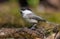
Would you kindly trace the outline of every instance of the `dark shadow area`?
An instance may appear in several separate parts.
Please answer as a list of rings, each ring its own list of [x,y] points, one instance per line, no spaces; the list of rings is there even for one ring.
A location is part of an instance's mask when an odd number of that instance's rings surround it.
[[[19,5],[22,7],[28,7],[28,3],[27,0],[19,0]]]
[[[0,3],[8,2],[10,0],[0,0]]]

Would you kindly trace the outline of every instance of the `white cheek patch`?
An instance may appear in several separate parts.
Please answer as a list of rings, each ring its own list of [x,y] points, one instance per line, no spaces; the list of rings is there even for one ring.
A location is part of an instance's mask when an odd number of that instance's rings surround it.
[[[24,14],[26,14],[33,13],[29,10],[25,10],[21,12]]]

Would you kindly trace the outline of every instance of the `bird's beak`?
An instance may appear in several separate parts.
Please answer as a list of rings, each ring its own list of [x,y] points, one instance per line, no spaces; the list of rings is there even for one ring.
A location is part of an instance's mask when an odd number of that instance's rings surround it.
[[[20,10],[21,15],[22,14],[22,10]]]
[[[21,10],[20,13],[22,14]]]

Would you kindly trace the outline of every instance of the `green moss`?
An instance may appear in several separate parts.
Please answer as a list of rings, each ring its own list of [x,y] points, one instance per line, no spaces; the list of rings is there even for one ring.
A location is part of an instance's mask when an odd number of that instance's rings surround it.
[[[37,7],[39,3],[39,0],[28,0],[29,5],[31,5],[33,7]]]

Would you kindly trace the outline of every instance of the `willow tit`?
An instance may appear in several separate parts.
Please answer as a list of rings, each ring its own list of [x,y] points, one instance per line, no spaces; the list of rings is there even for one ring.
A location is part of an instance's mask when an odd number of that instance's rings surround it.
[[[39,21],[47,22],[45,21],[47,20],[45,20],[41,17],[36,15],[29,9],[22,8],[24,9],[20,9],[22,10],[20,11],[22,15],[23,18],[28,22],[32,24],[32,25],[31,29],[35,29],[36,26]]]

